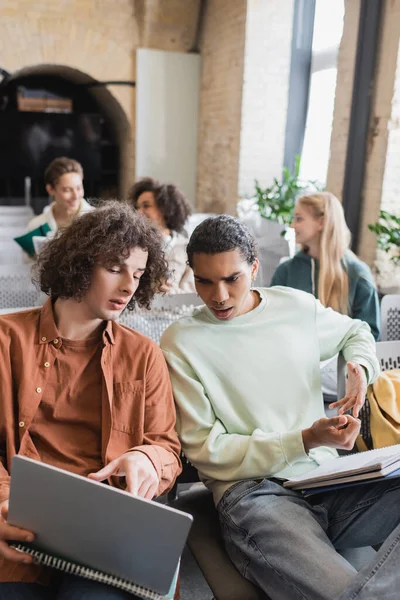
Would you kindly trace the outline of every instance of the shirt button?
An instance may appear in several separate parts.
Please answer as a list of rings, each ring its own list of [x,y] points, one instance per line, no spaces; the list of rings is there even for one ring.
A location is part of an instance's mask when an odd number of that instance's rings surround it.
[[[49,362],[45,362],[44,364],[44,368],[45,366],[46,368],[50,366],[50,363]]]
[[[57,338],[53,340],[55,341],[52,343],[57,344],[58,344],[59,340]]]
[[[44,343],[47,339],[44,335],[41,339]]]
[[[24,421],[20,421],[19,423],[19,427],[23,428],[25,425]]]
[[[42,392],[42,388],[38,387],[37,386],[36,391],[37,393],[41,393]]]

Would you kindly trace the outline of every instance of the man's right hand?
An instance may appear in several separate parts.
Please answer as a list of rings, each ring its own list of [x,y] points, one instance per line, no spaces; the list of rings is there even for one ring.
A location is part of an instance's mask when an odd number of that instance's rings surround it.
[[[32,557],[25,553],[20,552],[8,545],[7,541],[11,541],[32,542],[34,539],[34,534],[26,530],[7,524],[8,510],[8,500],[4,500],[0,505],[0,557],[15,562],[28,564],[32,564]]]
[[[361,421],[350,415],[341,415],[329,418],[322,418],[313,423],[311,427],[302,431],[303,442],[306,453],[313,448],[321,446],[326,446],[338,449],[351,450],[359,433],[361,425]]]

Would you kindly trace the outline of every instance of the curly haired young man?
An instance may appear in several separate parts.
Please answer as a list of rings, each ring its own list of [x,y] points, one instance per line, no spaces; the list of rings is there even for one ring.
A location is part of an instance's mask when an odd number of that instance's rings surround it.
[[[54,576],[48,569],[31,564],[31,558],[9,547],[6,540],[27,540],[32,534],[7,524],[10,460],[17,453],[98,481],[108,480],[110,484],[145,498],[151,498],[165,492],[173,483],[180,470],[179,445],[175,431],[175,412],[168,372],[161,351],[151,340],[116,322],[122,311],[138,305],[148,307],[165,276],[167,267],[162,249],[162,240],[157,228],[147,219],[123,203],[109,202],[101,208],[77,218],[65,231],[49,242],[40,254],[36,267],[36,278],[42,291],[51,296],[42,308],[1,316],[0,321],[0,504],[0,598],[40,599],[45,598],[133,598],[123,592],[66,575]]]

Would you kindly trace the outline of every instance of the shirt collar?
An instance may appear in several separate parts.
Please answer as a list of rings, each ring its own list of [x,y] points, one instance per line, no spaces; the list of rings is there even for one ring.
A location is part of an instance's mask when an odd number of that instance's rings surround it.
[[[43,306],[40,314],[39,337],[39,344],[43,344],[48,343],[60,338],[59,332],[55,323],[52,299],[50,297]],[[103,332],[103,343],[106,344],[110,343],[115,344],[113,328],[113,321],[109,320]]]
[[[103,335],[103,342],[106,344],[108,342],[114,345],[115,343],[114,335],[113,330],[113,321],[109,320],[104,330]]]
[[[40,316],[39,333],[39,344],[49,343],[56,339],[60,337],[55,323],[54,316],[52,300],[50,297],[43,306],[41,310]]]

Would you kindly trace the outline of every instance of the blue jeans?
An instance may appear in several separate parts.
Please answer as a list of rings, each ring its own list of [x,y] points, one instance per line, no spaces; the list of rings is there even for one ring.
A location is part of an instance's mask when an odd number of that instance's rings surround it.
[[[282,487],[279,483],[265,479],[261,481],[246,480],[236,484],[226,491],[218,506],[222,533],[228,554],[240,573],[259,587],[273,600],[375,600],[379,599],[394,600],[399,598],[400,575],[400,478],[317,494],[304,499],[301,494]],[[341,549],[377,545],[384,542],[372,563],[359,572],[336,551]]]
[[[116,588],[70,575],[65,575],[60,578],[59,583],[56,588],[52,587],[47,588],[35,583],[0,583],[0,600],[135,600],[136,596],[122,591]]]

